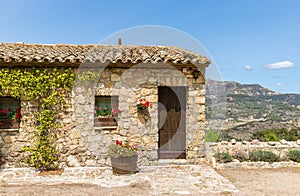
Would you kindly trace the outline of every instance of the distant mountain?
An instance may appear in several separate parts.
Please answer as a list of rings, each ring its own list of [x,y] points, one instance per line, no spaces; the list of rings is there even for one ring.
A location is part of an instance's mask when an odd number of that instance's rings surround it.
[[[219,81],[207,79],[207,90],[212,91],[216,90],[220,90],[220,88],[225,88],[227,94],[235,94],[253,96],[271,95],[275,95],[279,94],[267,88],[265,88],[258,84],[242,84],[237,82],[231,81]],[[216,92],[213,93],[216,94]]]
[[[300,119],[300,94],[282,94],[263,87],[257,84],[242,84],[235,82],[223,82],[211,80],[208,80],[206,87],[207,94],[206,109],[207,118],[210,123],[209,129],[216,129],[221,131],[228,138],[233,138],[241,140],[248,140],[253,132],[273,128],[284,128],[282,127],[291,128],[298,127]]]

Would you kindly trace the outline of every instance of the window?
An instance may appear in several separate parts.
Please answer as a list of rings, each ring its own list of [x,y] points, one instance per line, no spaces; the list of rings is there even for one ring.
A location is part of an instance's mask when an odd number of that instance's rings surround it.
[[[20,104],[20,100],[10,97],[0,97],[0,129],[18,129],[21,116]]]
[[[120,111],[118,108],[118,96],[96,96],[95,99],[95,127],[112,127],[117,126],[117,119],[120,112]]]

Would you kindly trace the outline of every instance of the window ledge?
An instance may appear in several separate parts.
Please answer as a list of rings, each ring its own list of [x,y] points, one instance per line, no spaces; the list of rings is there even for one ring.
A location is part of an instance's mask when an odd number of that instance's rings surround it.
[[[0,132],[12,132],[19,131],[19,129],[0,129]]]
[[[118,126],[104,126],[100,127],[94,127],[95,130],[108,130],[117,129]]]

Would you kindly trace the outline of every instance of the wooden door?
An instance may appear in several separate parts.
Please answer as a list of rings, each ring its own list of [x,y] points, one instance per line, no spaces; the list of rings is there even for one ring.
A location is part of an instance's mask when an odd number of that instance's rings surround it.
[[[186,159],[186,87],[158,87],[158,97],[159,105],[158,103],[159,129],[159,146],[158,155],[160,159]]]

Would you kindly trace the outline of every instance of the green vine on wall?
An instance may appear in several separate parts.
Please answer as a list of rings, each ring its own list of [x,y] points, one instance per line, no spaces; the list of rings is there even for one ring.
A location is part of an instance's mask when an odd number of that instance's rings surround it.
[[[56,129],[60,126],[57,119],[59,118],[57,110],[60,110],[62,105],[66,105],[66,101],[64,95],[69,94],[74,83],[75,79],[75,75],[73,69],[61,69],[53,68],[41,69],[34,68],[30,69],[0,69],[0,96],[11,96],[22,100],[35,102],[39,106],[38,111],[34,113],[34,118],[36,122],[35,140],[33,146],[26,146],[22,148],[22,152],[29,152],[29,156],[25,157],[24,162],[33,167],[44,170],[54,169],[59,166],[55,163],[58,159],[58,153],[55,146],[56,136]]]

